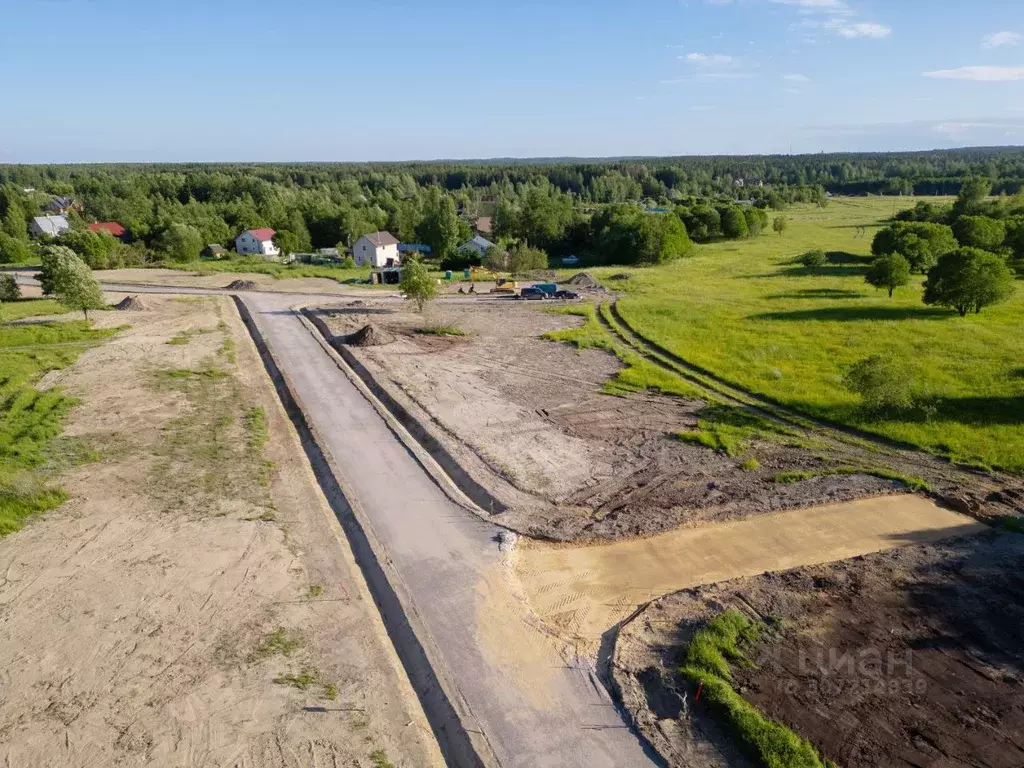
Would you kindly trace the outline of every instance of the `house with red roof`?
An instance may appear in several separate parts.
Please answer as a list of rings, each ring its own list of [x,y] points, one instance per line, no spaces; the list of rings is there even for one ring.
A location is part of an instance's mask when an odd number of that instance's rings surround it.
[[[259,255],[268,258],[274,258],[280,255],[280,249],[274,244],[273,239],[276,233],[274,229],[266,227],[243,231],[236,239],[236,252],[240,255]]]
[[[116,238],[122,238],[126,233],[125,227],[116,222],[97,222],[89,225],[89,230],[96,233],[105,232]]]

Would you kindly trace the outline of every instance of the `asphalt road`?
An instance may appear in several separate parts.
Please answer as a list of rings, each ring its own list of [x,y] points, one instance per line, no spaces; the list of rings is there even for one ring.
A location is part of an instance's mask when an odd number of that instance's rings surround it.
[[[516,597],[501,590],[501,559],[496,540],[498,529],[451,502],[289,308],[298,297],[265,293],[241,294],[257,325],[330,453],[404,582],[404,586],[454,684],[470,710],[478,728],[483,731],[502,766],[602,768],[651,765],[636,736],[624,724],[604,688],[595,680],[588,660],[566,661],[545,647],[530,647],[537,633],[515,609]]]

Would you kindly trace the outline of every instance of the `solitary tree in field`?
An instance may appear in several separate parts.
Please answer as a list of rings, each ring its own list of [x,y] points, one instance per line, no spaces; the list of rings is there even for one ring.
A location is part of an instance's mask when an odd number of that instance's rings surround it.
[[[784,216],[776,216],[773,221],[773,230],[781,236],[788,227],[788,219]]]
[[[90,309],[103,309],[106,305],[100,286],[94,279],[88,266],[69,248],[62,246],[47,247],[42,256],[42,268],[40,274],[40,281],[44,293],[53,296],[68,308],[82,310],[86,320]]]
[[[889,297],[891,298],[896,288],[907,285],[910,279],[910,265],[906,258],[897,252],[880,257],[873,262],[868,271],[865,278],[867,283],[877,288],[888,290]]]
[[[974,248],[962,248],[943,255],[935,266],[928,272],[923,299],[925,304],[945,306],[956,309],[962,317],[972,310],[978,314],[983,307],[1007,300],[1014,292],[1014,278],[1003,257]]]
[[[430,275],[427,267],[418,256],[411,256],[402,266],[402,278],[399,286],[401,291],[406,295],[407,299],[416,303],[418,310],[422,313],[427,302],[433,300],[436,296],[436,283]]]

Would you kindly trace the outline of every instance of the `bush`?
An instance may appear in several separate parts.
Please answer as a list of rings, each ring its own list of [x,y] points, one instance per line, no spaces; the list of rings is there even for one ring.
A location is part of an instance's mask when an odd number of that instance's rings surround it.
[[[13,275],[9,274],[0,274],[0,302],[9,302],[18,300],[20,297],[20,290]]]
[[[351,256],[346,256],[341,260],[340,264],[341,268],[346,269],[353,269],[357,266],[353,257]]]
[[[825,266],[828,262],[828,258],[823,250],[813,250],[804,254],[799,258],[799,262],[805,267],[810,268],[819,268]]]
[[[29,246],[24,242],[15,238],[4,232],[0,232],[0,263],[22,263],[28,260],[31,253]]]
[[[864,405],[868,410],[878,412],[889,410],[906,410],[914,405],[912,373],[904,362],[891,357],[874,355],[857,363],[844,376],[843,383],[851,391],[859,395]]]

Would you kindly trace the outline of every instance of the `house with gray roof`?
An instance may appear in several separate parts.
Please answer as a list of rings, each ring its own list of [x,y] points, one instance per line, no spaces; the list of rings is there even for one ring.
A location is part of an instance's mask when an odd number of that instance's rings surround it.
[[[58,237],[71,228],[65,216],[61,215],[35,216],[29,227],[30,234],[36,238],[46,235]]]
[[[459,250],[467,249],[473,251],[482,258],[490,248],[497,248],[496,244],[490,241],[481,235],[476,235],[468,241],[460,246]]]

